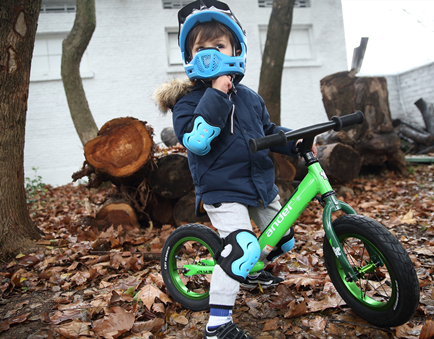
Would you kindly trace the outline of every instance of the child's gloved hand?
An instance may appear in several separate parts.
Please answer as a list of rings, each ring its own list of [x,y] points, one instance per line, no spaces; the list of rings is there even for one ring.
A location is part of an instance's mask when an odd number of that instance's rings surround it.
[[[224,75],[212,80],[212,88],[219,90],[227,94],[232,87],[232,79],[230,75]]]
[[[317,149],[316,144],[313,144],[312,147],[312,151],[314,154],[316,158],[317,155]],[[299,146],[299,142],[300,143],[304,140],[302,139],[298,139],[296,143],[297,148]]]

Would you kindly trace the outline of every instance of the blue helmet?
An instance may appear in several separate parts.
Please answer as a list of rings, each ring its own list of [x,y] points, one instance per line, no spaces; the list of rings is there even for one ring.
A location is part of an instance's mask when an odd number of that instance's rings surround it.
[[[227,74],[234,75],[241,78],[244,76],[246,64],[247,44],[246,34],[238,20],[226,4],[215,0],[198,0],[185,6],[178,12],[179,30],[178,42],[181,50],[184,68],[190,80],[215,78]],[[217,49],[209,48],[199,51],[191,60],[190,49],[188,42],[189,33],[197,24],[215,21],[227,27],[233,36],[237,46],[233,46],[234,51],[233,56],[229,56],[222,53]],[[239,56],[234,55],[236,50],[242,50]]]

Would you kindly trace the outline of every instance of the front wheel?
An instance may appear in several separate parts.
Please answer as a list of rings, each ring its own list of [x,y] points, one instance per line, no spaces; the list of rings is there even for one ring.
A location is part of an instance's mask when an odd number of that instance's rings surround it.
[[[420,294],[418,279],[413,265],[406,251],[397,239],[382,225],[376,221],[360,215],[346,215],[336,219],[333,223],[333,228],[354,271],[358,277],[357,281],[346,281],[345,274],[328,241],[325,236],[323,246],[325,266],[332,281],[339,294],[351,309],[361,317],[373,324],[382,327],[394,327],[406,323],[414,314],[418,306]]]
[[[215,264],[213,257],[216,252],[222,250],[222,242],[217,233],[206,226],[198,224],[188,224],[178,228],[170,234],[163,247],[161,261],[161,269],[163,280],[167,290],[172,297],[185,308],[195,311],[205,310],[209,308],[209,291],[211,274],[196,274],[189,276],[185,265]]]

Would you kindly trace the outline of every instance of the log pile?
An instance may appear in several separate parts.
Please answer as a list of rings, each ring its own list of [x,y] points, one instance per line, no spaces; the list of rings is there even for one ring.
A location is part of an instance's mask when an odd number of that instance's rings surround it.
[[[422,97],[414,103],[421,113],[425,125],[425,129],[420,128],[399,119],[395,119],[393,122],[395,129],[401,139],[402,148],[406,154],[415,155],[426,154],[434,152],[434,103],[426,102]]]
[[[337,159],[341,164],[355,162],[355,171],[358,175],[359,162],[360,161],[360,168],[364,168],[369,170],[387,167],[400,175],[407,176],[408,172],[404,153],[401,149],[401,140],[395,130],[389,109],[387,83],[385,77],[355,77],[354,72],[341,72],[324,77],[320,83],[324,106],[329,119],[333,116],[342,116],[359,110],[365,113],[365,120],[363,124],[350,127],[338,132],[331,131],[318,138],[318,144],[327,146],[336,143],[348,146],[348,154],[342,150]],[[344,165],[339,173],[337,165],[333,174],[339,178],[346,174],[347,169]],[[354,160],[357,156],[354,151],[360,156],[359,161]],[[332,164],[335,160],[329,160],[328,163]]]
[[[208,218],[199,218],[194,215],[194,188],[188,165],[188,161],[184,147],[179,146],[163,147],[156,147],[153,138],[153,129],[144,122],[134,118],[128,117],[114,119],[106,123],[100,130],[96,138],[89,141],[84,148],[85,159],[82,169],[72,175],[73,181],[86,177],[88,178],[88,189],[98,188],[104,183],[109,182],[113,185],[100,205],[95,217],[90,224],[104,230],[112,225],[116,226],[121,225],[125,228],[136,228],[140,226],[171,224],[179,226],[184,223],[191,222],[205,222]]]
[[[174,226],[179,226],[185,223],[196,222],[203,223],[209,221],[208,217],[196,217],[195,212],[195,191],[188,165],[188,160],[185,148],[178,144],[172,128],[165,128],[161,134],[161,138],[164,142],[165,146],[156,147],[153,140],[153,129],[145,123],[132,117],[114,119],[108,122],[101,128],[96,138],[88,142],[84,148],[85,161],[81,170],[72,175],[74,181],[87,176],[89,189],[97,188],[109,182],[113,185],[107,192],[102,203],[92,202],[99,205],[97,214],[91,221],[91,225],[105,230],[112,225],[116,227],[122,225],[124,229],[170,224]],[[298,159],[294,159],[288,156],[269,153],[275,165],[276,184],[279,188],[282,203],[288,199],[294,190],[291,184],[295,177]]]

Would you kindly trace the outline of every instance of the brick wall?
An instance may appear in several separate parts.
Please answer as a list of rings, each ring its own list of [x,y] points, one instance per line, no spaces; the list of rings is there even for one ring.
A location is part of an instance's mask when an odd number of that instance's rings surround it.
[[[83,83],[91,110],[98,127],[113,118],[131,116],[148,122],[155,130],[155,140],[159,143],[161,130],[172,124],[170,112],[166,117],[161,115],[152,100],[152,93],[159,84],[174,77],[185,76],[182,67],[168,67],[166,29],[177,30],[177,10],[163,10],[161,0],[96,0],[96,11],[97,25],[87,51],[93,77],[84,78]],[[292,128],[297,128],[327,119],[322,102],[319,83],[322,78],[333,73],[347,70],[347,62],[341,4],[340,0],[311,0],[312,8],[298,8],[294,10],[293,26],[310,27],[314,50],[314,60],[288,63],[284,70],[282,84],[282,125]],[[48,81],[31,82],[27,118],[25,152],[25,176],[33,177],[32,167],[36,167],[44,182],[59,186],[71,182],[71,174],[80,169],[84,159],[83,149],[71,120],[61,79]],[[242,82],[254,90],[258,88],[261,63],[260,27],[268,25],[271,8],[258,8],[258,0],[226,0],[240,20],[248,34],[248,49],[247,72]],[[65,14],[40,14],[38,33],[70,32],[75,18],[75,13]]]
[[[399,119],[422,128],[426,127],[419,109],[413,104],[422,97],[425,101],[434,102],[434,62],[433,62],[396,75],[390,75],[386,76],[388,85],[390,110],[393,119]]]

